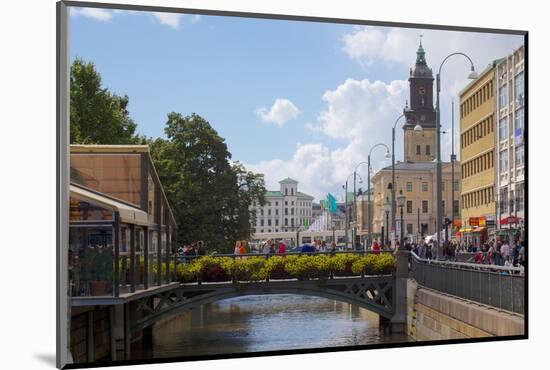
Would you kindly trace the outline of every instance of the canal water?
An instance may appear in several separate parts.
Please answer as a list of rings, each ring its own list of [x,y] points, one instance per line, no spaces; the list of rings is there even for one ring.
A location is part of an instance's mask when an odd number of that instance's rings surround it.
[[[358,306],[322,298],[288,294],[277,295],[247,296],[223,300],[186,311],[154,326],[152,334],[152,348],[139,354],[143,358],[158,358],[215,354],[246,353],[261,351],[316,348],[325,348],[393,342],[406,342],[408,337],[385,334],[379,330],[379,316]]]

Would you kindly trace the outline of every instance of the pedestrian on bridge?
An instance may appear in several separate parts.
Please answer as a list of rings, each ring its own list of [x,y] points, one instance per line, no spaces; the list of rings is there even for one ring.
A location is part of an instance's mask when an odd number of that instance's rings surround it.
[[[284,242],[280,242],[279,244],[278,253],[280,255],[285,255],[286,253],[286,246]]]

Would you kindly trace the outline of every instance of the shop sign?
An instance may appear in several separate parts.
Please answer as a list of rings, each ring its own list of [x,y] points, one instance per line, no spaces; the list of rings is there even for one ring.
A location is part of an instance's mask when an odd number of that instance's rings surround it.
[[[469,225],[472,226],[479,226],[480,222],[480,218],[478,217],[470,217],[469,220]]]

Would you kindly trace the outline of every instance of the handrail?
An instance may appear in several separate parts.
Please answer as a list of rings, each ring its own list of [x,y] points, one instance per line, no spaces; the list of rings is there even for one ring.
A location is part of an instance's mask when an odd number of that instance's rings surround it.
[[[478,270],[508,271],[509,272],[524,273],[523,269],[519,267],[512,267],[496,265],[480,264],[462,262],[448,261],[442,261],[430,259],[421,258],[413,251],[411,251],[411,257],[420,262],[431,264],[436,264],[445,266],[449,266],[457,268],[467,268],[471,269],[474,268]]]
[[[279,256],[320,255],[328,255],[351,254],[359,254],[363,255],[370,254],[381,254],[394,253],[391,251],[384,251],[382,250],[377,252],[371,251],[358,250],[356,251],[333,251],[297,252],[287,252],[279,254],[278,252],[272,253],[257,253],[235,254],[218,254],[196,255],[177,255],[181,258],[186,258],[190,259],[202,257],[230,257],[234,258],[245,257],[274,257]]]

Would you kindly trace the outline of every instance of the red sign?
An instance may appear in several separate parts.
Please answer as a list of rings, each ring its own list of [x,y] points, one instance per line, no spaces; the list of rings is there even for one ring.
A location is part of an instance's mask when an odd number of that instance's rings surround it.
[[[479,226],[479,217],[470,217],[469,220],[469,225],[472,226]]]

